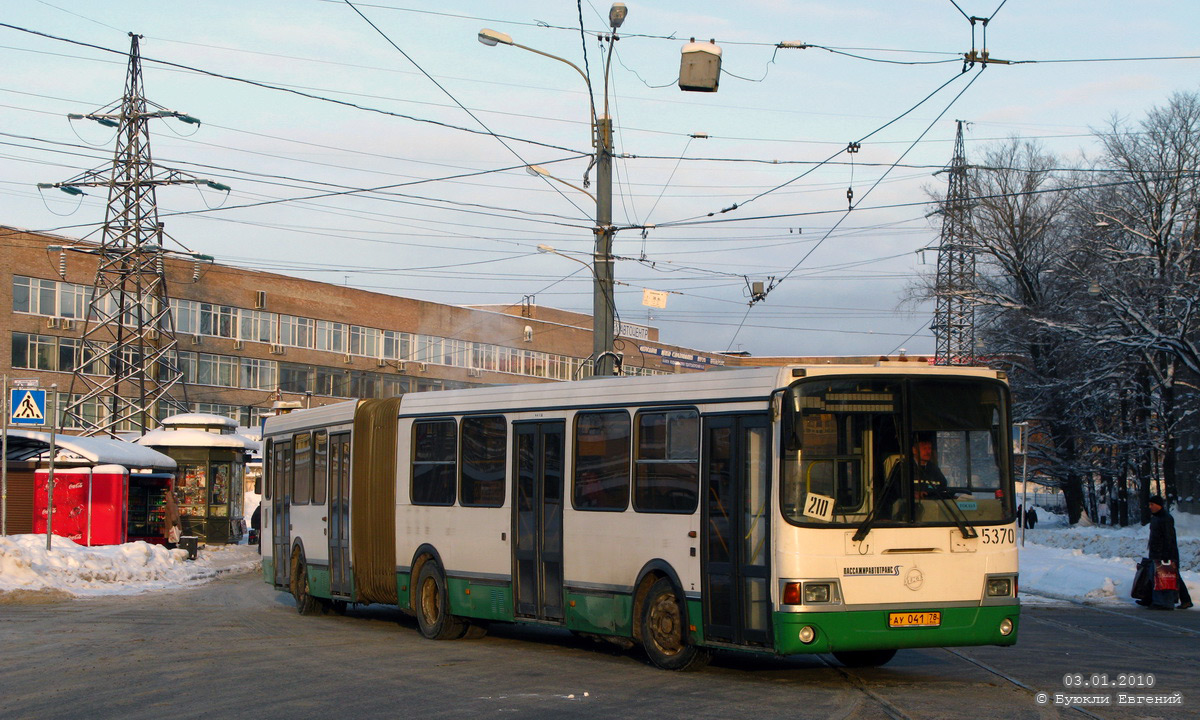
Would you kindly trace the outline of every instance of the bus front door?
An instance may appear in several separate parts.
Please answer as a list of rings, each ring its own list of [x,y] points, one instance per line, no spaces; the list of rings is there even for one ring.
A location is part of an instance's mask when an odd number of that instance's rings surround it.
[[[513,425],[516,463],[513,498],[513,587],[516,617],[559,623],[564,621],[563,594],[563,554],[564,422],[517,423]]]
[[[290,587],[290,501],[292,470],[292,443],[288,442],[273,442],[272,447],[271,473],[268,481],[271,485],[271,515],[272,553],[274,568],[274,584],[278,587]]]
[[[350,433],[336,433],[330,436],[329,449],[329,512],[328,517],[330,573],[330,590],[332,595],[349,597],[353,590],[350,572],[349,531],[350,446]]]
[[[770,548],[770,423],[767,415],[743,415],[705,416],[703,428],[703,517],[702,558],[704,634],[706,639],[717,642],[763,647],[771,645]]]

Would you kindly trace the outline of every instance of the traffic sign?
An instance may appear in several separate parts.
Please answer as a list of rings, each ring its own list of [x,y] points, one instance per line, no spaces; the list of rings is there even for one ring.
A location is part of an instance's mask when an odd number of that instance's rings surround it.
[[[41,390],[20,388],[10,390],[10,414],[9,423],[17,425],[46,425],[46,390]]]
[[[16,388],[37,389],[40,385],[40,381],[36,378],[31,379],[14,379],[11,381],[12,387]]]

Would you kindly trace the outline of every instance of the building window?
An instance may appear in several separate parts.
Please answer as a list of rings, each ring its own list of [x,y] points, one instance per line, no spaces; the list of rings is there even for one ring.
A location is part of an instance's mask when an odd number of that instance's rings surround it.
[[[504,502],[507,437],[507,423],[503,417],[469,417],[462,420],[462,467],[460,483],[460,501],[463,506],[488,507],[500,507]]]
[[[54,336],[20,333],[13,332],[12,337],[12,367],[19,368],[53,371],[58,370],[57,344]]]
[[[238,309],[233,307],[215,305],[207,303],[200,303],[200,322],[199,334],[227,338],[235,338],[238,321]]]
[[[415,422],[413,426],[412,473],[411,501],[416,505],[453,505],[455,498],[456,458],[457,444],[455,420],[421,421]]]
[[[284,363],[278,363],[279,377],[279,389],[284,392],[299,393],[313,392],[314,369],[312,366]]]
[[[248,341],[264,343],[272,343],[274,338],[275,314],[261,311],[241,309],[239,313],[239,339]]]
[[[315,322],[316,342],[316,350],[341,353],[346,353],[346,325],[342,323],[319,320]]]
[[[237,387],[238,358],[227,356],[199,353],[197,357],[197,384],[227,387]]]
[[[275,361],[242,357],[240,361],[241,369],[240,373],[239,386],[246,389],[273,390],[278,386],[278,365]]]
[[[56,291],[56,281],[18,276],[13,275],[13,311],[37,315],[54,316],[57,310]]]
[[[176,333],[182,335],[198,335],[200,331],[200,303],[188,300],[174,300],[171,304],[171,310],[174,316],[174,328]]]
[[[285,315],[280,315],[280,333],[279,342],[283,345],[305,348],[312,348],[314,344],[314,321],[308,318]]]
[[[353,397],[350,393],[349,371],[317,366],[315,370],[315,385],[312,392],[316,395],[335,397]]]
[[[696,410],[646,411],[638,414],[633,502],[635,509],[645,512],[692,513],[697,507],[699,468],[699,420]]]
[[[350,326],[350,354],[368,357],[380,357],[380,347],[381,331],[376,329],[357,326]]]
[[[407,360],[412,352],[412,337],[410,333],[395,331],[385,331],[382,332],[383,344],[383,357],[388,359],[401,360]]]

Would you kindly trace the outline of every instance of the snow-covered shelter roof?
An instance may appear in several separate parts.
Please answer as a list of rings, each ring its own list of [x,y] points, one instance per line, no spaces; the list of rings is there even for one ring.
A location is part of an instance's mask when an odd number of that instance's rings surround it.
[[[217,430],[224,432],[234,432],[238,425],[237,421],[227,417],[219,415],[202,413],[185,413],[168,417],[162,420],[161,424],[167,428],[205,428]]]
[[[176,461],[168,456],[145,446],[111,438],[89,437],[55,434],[54,443],[57,449],[56,462],[118,465],[132,469],[157,469],[174,470],[177,466]],[[29,460],[45,454],[50,449],[50,433],[30,430],[9,428],[7,460]]]
[[[135,441],[140,445],[150,447],[188,447],[231,448],[240,449],[248,452],[257,449],[259,443],[242,435],[227,433],[217,434],[191,427],[185,427],[174,429],[162,429],[149,432]]]

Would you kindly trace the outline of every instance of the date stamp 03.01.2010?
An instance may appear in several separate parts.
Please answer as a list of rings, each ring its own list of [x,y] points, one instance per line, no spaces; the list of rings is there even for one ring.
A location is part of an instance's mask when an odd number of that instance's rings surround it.
[[[1104,673],[1066,673],[1062,679],[1064,690],[1060,692],[1037,692],[1034,699],[1039,705],[1072,706],[1109,705],[1182,705],[1184,700],[1181,691],[1167,692],[1156,688],[1156,679],[1154,673],[1138,672],[1110,674]]]

